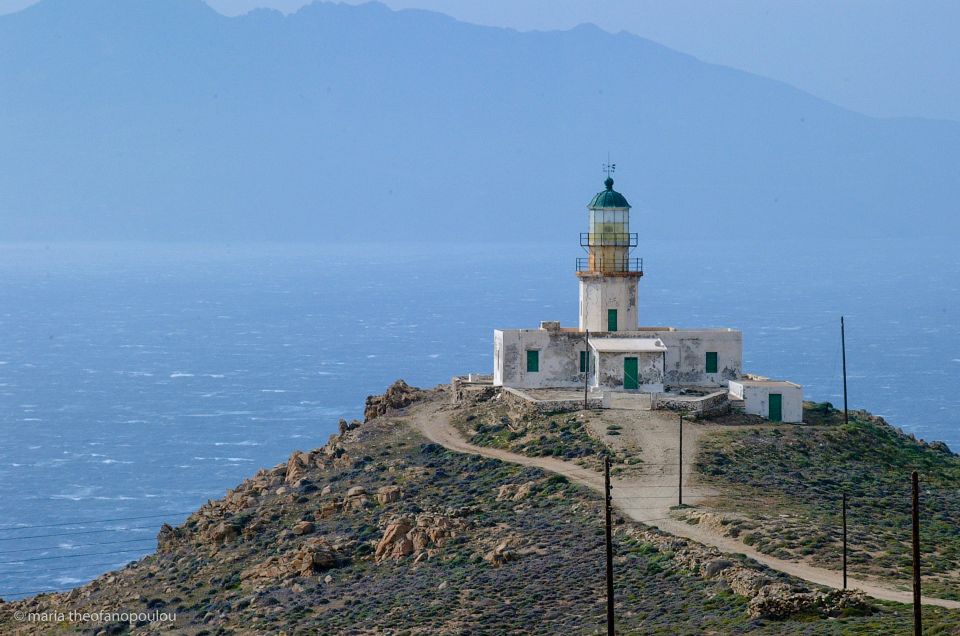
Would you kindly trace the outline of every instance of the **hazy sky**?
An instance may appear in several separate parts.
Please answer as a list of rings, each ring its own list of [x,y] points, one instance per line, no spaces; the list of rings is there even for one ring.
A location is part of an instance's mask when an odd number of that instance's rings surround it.
[[[587,21],[613,32],[626,30],[711,62],[726,65],[778,79],[856,111],[879,116],[919,116],[960,120],[960,47],[956,44],[960,31],[960,2],[945,0],[659,0],[383,0],[390,8],[420,8],[442,12],[467,22],[529,30],[566,29]],[[262,5],[292,12],[310,0],[206,0],[224,14],[239,14]],[[38,0],[0,0],[0,12],[17,10]]]

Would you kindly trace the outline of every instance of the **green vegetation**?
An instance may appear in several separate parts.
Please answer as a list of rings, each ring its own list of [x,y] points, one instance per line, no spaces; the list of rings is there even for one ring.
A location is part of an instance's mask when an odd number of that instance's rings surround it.
[[[535,457],[550,456],[579,463],[599,466],[597,458],[611,450],[602,442],[589,434],[581,415],[568,413],[543,414],[532,412],[517,413],[502,403],[487,402],[454,416],[453,423],[472,444],[503,449],[523,455]],[[615,425],[607,426],[607,435],[619,435],[622,427]],[[624,463],[625,457],[613,453],[610,460],[615,463]]]
[[[710,502],[711,506],[740,513],[728,523],[728,532],[763,552],[782,558],[807,560],[824,567],[837,568],[841,560],[841,497],[845,491],[848,497],[849,567],[852,572],[908,581],[912,562],[910,554],[911,471],[918,470],[921,481],[921,538],[924,593],[960,600],[960,457],[951,454],[943,444],[924,444],[863,411],[852,412],[849,425],[844,425],[842,415],[827,404],[807,404],[804,418],[810,425],[731,430],[702,438],[698,469],[705,484],[719,488],[726,494]]]

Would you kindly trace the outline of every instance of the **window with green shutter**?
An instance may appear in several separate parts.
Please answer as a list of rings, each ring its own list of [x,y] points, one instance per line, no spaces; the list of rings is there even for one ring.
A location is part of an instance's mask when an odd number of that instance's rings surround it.
[[[613,332],[617,331],[617,309],[608,309],[608,331]]]
[[[535,350],[527,350],[526,368],[527,372],[539,372],[539,351]]]
[[[718,373],[718,356],[717,352],[706,352],[706,361],[705,365],[706,369],[706,373]]]
[[[589,355],[587,351],[580,351],[580,366],[579,370],[582,373],[588,372],[589,368]]]

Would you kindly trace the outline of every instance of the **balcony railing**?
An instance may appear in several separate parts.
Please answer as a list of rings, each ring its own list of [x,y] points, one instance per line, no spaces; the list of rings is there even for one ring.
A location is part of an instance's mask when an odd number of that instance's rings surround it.
[[[580,245],[584,247],[637,247],[637,233],[622,233],[592,232],[592,233],[580,233]]]
[[[578,272],[624,272],[643,273],[643,258],[594,258],[584,257],[582,258],[577,258],[576,265]]]

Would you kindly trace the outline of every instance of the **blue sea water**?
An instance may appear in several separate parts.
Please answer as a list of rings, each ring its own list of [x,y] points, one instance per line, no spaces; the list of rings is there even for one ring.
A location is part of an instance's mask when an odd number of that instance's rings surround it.
[[[498,327],[533,327],[550,318],[574,326],[577,314],[577,282],[572,270],[578,248],[552,245],[22,245],[0,248],[0,597],[72,586],[152,551],[161,522],[180,523],[189,511],[264,467],[284,461],[292,451],[323,445],[339,419],[361,417],[364,399],[399,377],[423,387],[445,382],[454,374],[491,369],[491,331]],[[926,440],[939,439],[960,451],[960,396],[955,379],[960,373],[960,258],[948,242],[912,241],[748,244],[641,241],[647,275],[640,282],[641,323],[650,325],[731,326],[744,330],[745,370],[801,382],[808,398],[842,404],[839,317],[846,314],[851,408],[866,408]]]

